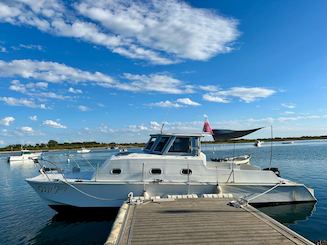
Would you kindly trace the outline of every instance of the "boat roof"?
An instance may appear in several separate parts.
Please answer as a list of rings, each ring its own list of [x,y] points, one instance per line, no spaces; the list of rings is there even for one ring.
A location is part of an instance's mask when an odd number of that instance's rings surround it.
[[[167,132],[164,133],[150,134],[151,137],[167,136],[171,137],[171,136],[188,137],[204,137],[208,135],[208,133],[191,133],[193,132],[189,133],[176,133],[170,132],[172,133],[165,133]]]

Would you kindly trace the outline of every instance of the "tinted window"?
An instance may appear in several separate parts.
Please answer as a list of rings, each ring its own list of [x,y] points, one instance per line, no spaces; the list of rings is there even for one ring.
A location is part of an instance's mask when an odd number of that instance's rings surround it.
[[[160,168],[153,168],[152,170],[151,168],[151,172],[150,170],[151,174],[157,175],[160,175],[162,171],[161,170]]]
[[[190,151],[190,138],[180,137],[176,137],[176,138],[173,144],[169,150],[169,152],[184,153],[189,153]]]
[[[160,140],[154,150],[155,151],[160,152],[164,149],[164,145],[165,146],[169,139],[169,137],[161,137]]]
[[[190,169],[182,169],[181,173],[184,175],[189,175],[187,174],[191,175],[192,174],[192,170]]]
[[[121,173],[121,169],[116,168],[111,170],[111,174],[118,175]]]
[[[148,150],[150,150],[154,143],[156,139],[156,137],[152,137],[149,141],[145,149]]]

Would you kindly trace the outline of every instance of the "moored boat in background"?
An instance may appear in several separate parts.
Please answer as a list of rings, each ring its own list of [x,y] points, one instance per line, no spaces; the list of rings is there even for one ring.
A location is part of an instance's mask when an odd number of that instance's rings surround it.
[[[11,163],[28,162],[34,163],[33,162],[34,159],[38,159],[41,156],[42,152],[32,152],[29,150],[21,150],[20,155],[16,155],[8,157],[8,162]]]

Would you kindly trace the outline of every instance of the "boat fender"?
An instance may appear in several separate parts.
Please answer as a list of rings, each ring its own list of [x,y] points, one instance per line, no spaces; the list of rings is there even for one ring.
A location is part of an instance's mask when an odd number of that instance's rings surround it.
[[[150,194],[149,196],[148,192],[144,191],[143,195],[145,200],[149,200],[150,198]]]
[[[271,171],[275,173],[278,177],[281,177],[279,169],[276,167],[273,167],[269,168],[265,168],[262,170],[267,171]]]
[[[217,194],[221,194],[222,193],[222,189],[220,185],[218,185],[216,186],[217,190]]]

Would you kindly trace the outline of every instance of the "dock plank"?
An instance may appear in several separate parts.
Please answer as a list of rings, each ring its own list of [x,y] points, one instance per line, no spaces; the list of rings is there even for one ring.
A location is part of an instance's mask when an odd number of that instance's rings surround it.
[[[119,237],[116,244],[124,245],[153,244],[163,245],[174,244],[235,244],[314,244],[285,227],[256,209],[250,206],[243,208],[235,208],[226,204],[230,201],[226,199],[210,199],[200,198],[198,199],[183,199],[167,202],[148,202],[137,205],[129,205],[125,216],[125,221],[121,228]]]

